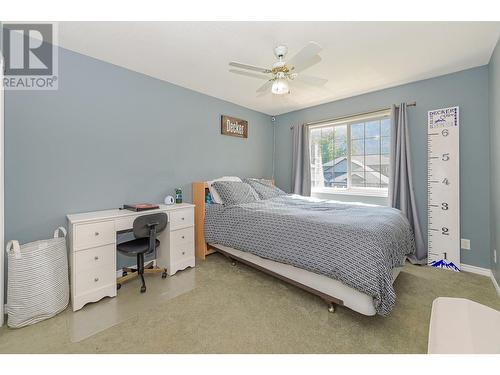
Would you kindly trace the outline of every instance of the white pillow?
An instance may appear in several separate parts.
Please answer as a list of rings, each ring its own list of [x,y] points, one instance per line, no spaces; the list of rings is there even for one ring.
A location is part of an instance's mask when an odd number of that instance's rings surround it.
[[[213,183],[217,181],[229,181],[242,182],[242,181],[239,177],[233,176],[224,176],[207,182],[210,193],[212,197],[212,200],[214,203],[223,204],[223,202],[220,196],[217,192],[212,186]]]

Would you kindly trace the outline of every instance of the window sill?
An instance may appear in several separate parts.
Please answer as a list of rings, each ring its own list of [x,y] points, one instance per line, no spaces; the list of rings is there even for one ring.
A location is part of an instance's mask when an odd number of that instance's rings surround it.
[[[353,189],[349,190],[340,190],[329,188],[314,188],[311,192],[317,193],[335,195],[343,195],[356,196],[373,197],[388,198],[388,192],[375,189],[371,190],[365,189],[367,190],[357,190]]]

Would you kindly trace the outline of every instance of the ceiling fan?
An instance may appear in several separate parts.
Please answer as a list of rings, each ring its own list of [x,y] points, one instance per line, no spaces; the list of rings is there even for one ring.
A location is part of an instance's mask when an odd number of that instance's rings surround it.
[[[295,81],[299,81],[314,86],[322,86],[329,80],[312,76],[301,74],[302,71],[319,62],[322,58],[317,54],[323,49],[317,42],[310,42],[288,61],[284,60],[288,50],[287,46],[283,45],[279,45],[274,50],[274,54],[279,60],[273,64],[272,68],[264,68],[252,65],[244,64],[237,62],[230,62],[229,65],[243,70],[230,69],[230,72],[255,78],[268,80],[267,82],[257,89],[257,94],[266,95],[270,87],[272,93],[278,95],[290,94],[290,82]]]

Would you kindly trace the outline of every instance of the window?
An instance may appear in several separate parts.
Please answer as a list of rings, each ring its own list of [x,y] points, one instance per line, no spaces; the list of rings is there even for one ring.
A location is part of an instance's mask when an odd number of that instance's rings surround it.
[[[388,196],[389,172],[390,132],[390,120],[388,111],[382,111],[370,115],[348,118],[334,122],[310,126],[311,181],[312,191],[366,195]]]

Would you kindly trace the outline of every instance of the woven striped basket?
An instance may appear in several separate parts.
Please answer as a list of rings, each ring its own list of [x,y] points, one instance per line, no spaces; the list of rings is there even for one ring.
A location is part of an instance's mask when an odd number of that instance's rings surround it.
[[[55,230],[53,239],[32,242],[20,246],[18,241],[9,241],[6,247],[8,262],[7,311],[8,317],[8,327],[17,328],[36,323],[56,315],[67,307],[69,299],[69,290],[68,267],[66,243],[66,231],[62,226]],[[59,237],[61,231],[63,236]]]

